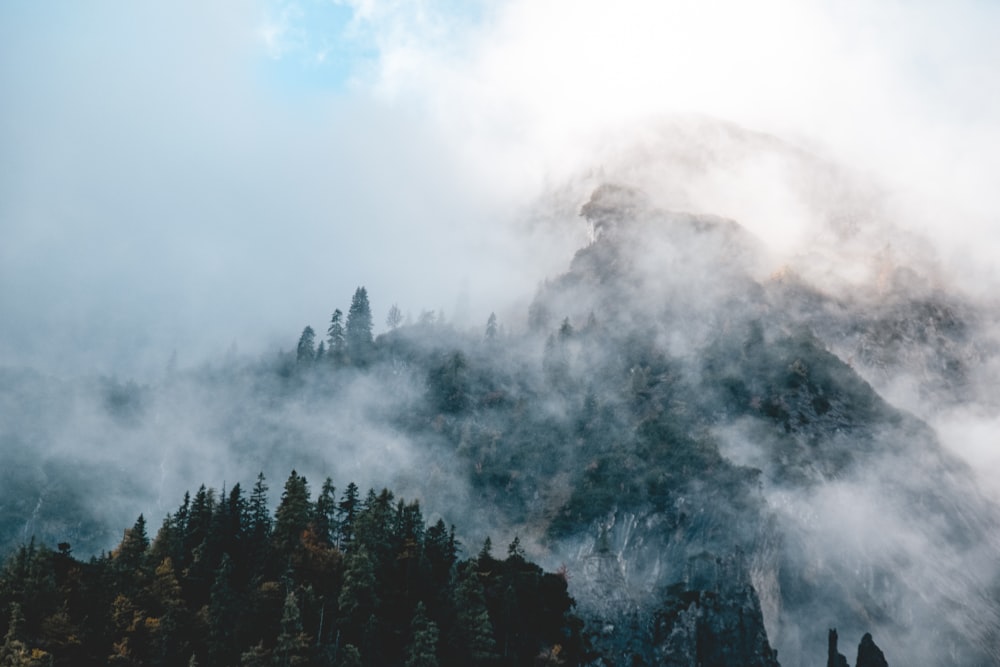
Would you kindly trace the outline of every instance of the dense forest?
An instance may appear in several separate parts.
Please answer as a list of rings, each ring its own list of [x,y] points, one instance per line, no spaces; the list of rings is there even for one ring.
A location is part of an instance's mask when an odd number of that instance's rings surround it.
[[[435,665],[576,665],[582,660],[581,622],[573,614],[565,574],[549,573],[527,560],[516,538],[498,558],[487,540],[475,556],[461,558],[462,547],[442,519],[426,525],[418,501],[404,502],[387,489],[362,496],[352,482],[337,499],[329,478],[313,501],[305,478],[293,471],[287,480],[275,513],[270,513],[265,479],[261,474],[248,495],[239,484],[222,493],[203,486],[166,519],[152,540],[141,515],[112,552],[77,561],[66,542],[55,550],[30,542],[11,556],[0,576],[3,637],[0,660],[3,666],[90,665],[242,665],[248,667],[306,665],[431,667]]]

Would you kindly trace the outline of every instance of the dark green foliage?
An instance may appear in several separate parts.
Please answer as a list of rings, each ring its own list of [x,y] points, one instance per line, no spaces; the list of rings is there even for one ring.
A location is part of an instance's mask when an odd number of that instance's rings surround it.
[[[309,365],[313,363],[316,355],[315,342],[315,333],[311,326],[306,326],[301,333],[296,350],[296,360],[299,365]]]
[[[416,607],[410,627],[411,637],[406,653],[405,667],[438,667],[438,661],[436,655],[438,636],[437,625],[427,617],[427,612],[423,602],[419,602]]]
[[[330,362],[335,364],[339,364],[343,362],[346,349],[346,339],[343,321],[343,312],[337,308],[332,315],[330,324],[328,330],[328,336],[327,357]]]
[[[352,362],[362,365],[369,361],[373,350],[373,319],[366,288],[362,286],[357,288],[352,300],[347,316],[345,330],[345,339],[347,352]]]
[[[433,404],[439,411],[447,413],[459,413],[469,404],[469,396],[468,363],[465,356],[459,351],[448,355],[444,360],[429,371],[428,378],[429,395]]]
[[[335,488],[329,476],[324,482],[319,496],[316,501],[312,519],[313,526],[317,539],[326,544],[332,543],[334,533],[337,526],[336,512],[337,508],[335,497]]]
[[[454,593],[455,623],[450,644],[451,664],[461,664],[476,667],[492,664],[497,656],[493,628],[479,579],[479,572],[471,562],[460,569],[457,586]]]
[[[487,545],[475,559],[459,563],[454,532],[440,520],[427,527],[419,503],[397,500],[387,488],[359,500],[356,485],[350,484],[335,512],[330,479],[313,503],[305,478],[292,471],[274,517],[266,512],[267,485],[260,475],[248,502],[244,502],[238,484],[227,495],[202,486],[166,519],[151,546],[141,515],[113,552],[86,563],[74,560],[66,543],[55,552],[31,543],[14,552],[0,575],[0,627],[4,634],[0,664],[46,666],[215,664],[220,665],[402,665],[430,667],[440,664],[489,665],[531,665],[540,652],[554,648],[564,656],[577,656],[577,626],[563,580],[529,563],[515,540],[505,561],[494,560]]]
[[[294,667],[307,665],[309,661],[309,652],[310,636],[304,632],[297,597],[291,591],[286,597],[280,625],[280,631],[277,637],[273,654],[273,664],[277,667]]]
[[[302,537],[313,516],[314,507],[310,501],[310,497],[307,480],[293,470],[286,482],[280,503],[275,513],[273,536],[278,554],[289,554],[300,546]]]

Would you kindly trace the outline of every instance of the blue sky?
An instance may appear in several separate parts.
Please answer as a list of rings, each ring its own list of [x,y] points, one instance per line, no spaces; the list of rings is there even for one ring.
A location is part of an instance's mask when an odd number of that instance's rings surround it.
[[[757,2],[506,0],[501,2],[410,0],[236,0],[136,3],[39,0],[0,3],[0,313],[0,364],[26,363],[85,372],[156,373],[176,349],[190,364],[235,345],[252,355],[291,345],[304,324],[321,327],[335,307],[345,308],[357,284],[367,285],[379,322],[393,302],[415,315],[425,308],[460,316],[457,304],[470,302],[469,327],[497,309],[512,324],[539,280],[559,270],[586,235],[572,216],[544,229],[519,224],[536,196],[597,167],[599,151],[671,113],[703,113],[792,139],[880,179],[910,205],[914,224],[954,254],[967,251],[988,264],[1000,245],[992,174],[1000,170],[1000,82],[996,76],[998,4],[970,0],[958,3],[764,0]],[[756,231],[767,237],[768,202],[748,202],[747,209],[764,211]],[[934,222],[947,216],[963,220],[960,232]]]

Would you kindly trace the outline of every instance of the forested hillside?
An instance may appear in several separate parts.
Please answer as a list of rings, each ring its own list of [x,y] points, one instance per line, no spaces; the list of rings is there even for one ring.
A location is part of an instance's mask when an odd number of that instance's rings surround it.
[[[850,637],[873,633],[902,662],[933,655],[938,664],[983,665],[1000,656],[1000,581],[993,556],[1000,513],[976,488],[972,471],[942,446],[927,422],[887,401],[873,382],[915,358],[929,393],[976,383],[977,325],[961,298],[906,287],[880,294],[832,295],[791,272],[760,275],[760,245],[734,220],[658,209],[636,189],[606,184],[593,191],[581,211],[593,234],[562,274],[541,285],[520,327],[492,314],[476,328],[459,327],[431,310],[408,316],[392,304],[378,336],[369,292],[362,286],[321,325],[289,328],[287,350],[253,360],[233,354],[196,368],[175,369],[148,385],[106,378],[68,382],[29,373],[9,373],[1,398],[12,416],[2,435],[18,466],[5,470],[3,541],[9,546],[40,539],[11,560],[7,599],[19,601],[11,642],[97,664],[112,654],[164,660],[195,656],[204,664],[255,664],[296,654],[315,660],[345,660],[354,647],[365,665],[404,664],[413,646],[434,644],[413,626],[436,625],[438,664],[559,664],[630,665],[687,664],[752,665],[801,664],[821,653],[831,626]],[[193,478],[238,479],[294,467],[312,479],[345,478],[421,500],[419,505],[396,502],[388,491],[359,500],[353,490],[336,499],[327,484],[311,502],[302,475],[290,477],[272,523],[262,490],[199,491],[174,512],[165,499]],[[137,508],[169,518],[147,549],[141,522],[115,547],[121,514]],[[939,306],[901,331],[889,312],[932,301]],[[511,549],[460,560],[455,540],[474,550],[490,535]],[[425,529],[420,509],[455,522],[456,532],[438,522]],[[482,586],[482,608],[464,609],[473,596],[470,580]],[[45,547],[71,541],[85,560]],[[953,361],[934,366],[935,349]],[[562,575],[544,575],[528,558]],[[239,612],[216,617],[223,603]],[[50,587],[37,595],[16,587]]]
[[[78,561],[67,542],[53,550],[33,541],[17,550],[0,574],[0,606],[4,641],[0,649],[0,664],[12,666],[83,665],[332,665],[345,666],[378,665],[578,665],[584,659],[580,620],[573,615],[565,574],[546,573],[526,559],[517,539],[496,555],[488,540],[476,554],[467,554],[443,519],[426,525],[419,503],[398,499],[387,489],[362,496],[352,482],[338,498],[328,478],[313,501],[306,478],[291,472],[274,515],[269,512],[268,487],[262,474],[248,494],[238,484],[220,492],[203,486],[167,518],[151,540],[142,515],[110,553]]]

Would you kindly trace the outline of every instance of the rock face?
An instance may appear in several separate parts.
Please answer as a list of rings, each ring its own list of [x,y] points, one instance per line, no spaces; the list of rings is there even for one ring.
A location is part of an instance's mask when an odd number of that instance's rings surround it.
[[[827,667],[849,667],[846,657],[838,651],[838,635],[836,629],[830,629],[828,643],[828,658]]]
[[[653,664],[668,666],[686,666],[778,667],[776,652],[770,647],[764,627],[759,602],[752,586],[747,585],[739,589],[733,589],[718,593],[711,591],[676,591],[667,597],[662,608],[656,613],[653,636]]]
[[[882,652],[874,642],[870,633],[866,633],[859,644],[856,667],[888,667],[888,664]]]
[[[668,666],[778,667],[777,655],[768,640],[761,603],[749,573],[755,568],[741,549],[724,557],[715,555],[723,543],[715,540],[711,528],[719,519],[705,516],[695,499],[687,499],[701,523],[659,512],[615,512],[604,519],[595,540],[583,543],[573,569],[580,574],[571,580],[571,589],[588,624],[591,645],[602,657],[591,664],[596,667],[656,665]]]
[[[980,592],[997,590],[1000,574],[993,564],[1000,524],[998,509],[976,492],[972,471],[943,448],[927,422],[892,405],[856,371],[855,364],[895,368],[886,358],[920,369],[944,351],[966,359],[968,334],[958,308],[935,307],[918,311],[922,329],[908,319],[917,293],[889,298],[879,292],[841,297],[805,283],[761,277],[755,241],[730,219],[654,209],[639,191],[607,185],[596,190],[581,212],[593,226],[593,242],[575,255],[569,271],[541,288],[532,307],[540,331],[551,330],[553,322],[594,322],[568,349],[562,372],[584,384],[627,366],[629,382],[617,400],[597,391],[568,465],[584,469],[576,496],[551,514],[572,572],[571,590],[583,616],[593,621],[596,645],[607,648],[615,664],[680,664],[692,656],[722,664],[765,664],[771,657],[759,647],[740,654],[741,634],[724,631],[729,619],[763,619],[768,644],[778,647],[787,664],[807,664],[822,652],[823,629],[836,624],[855,637],[870,629],[885,638],[887,651],[903,664],[999,664],[1000,601]],[[723,656],[704,656],[697,639],[716,631]],[[961,365],[945,363],[950,370],[935,387],[962,384]],[[829,664],[846,666],[834,649]],[[940,608],[956,610],[942,620]]]

